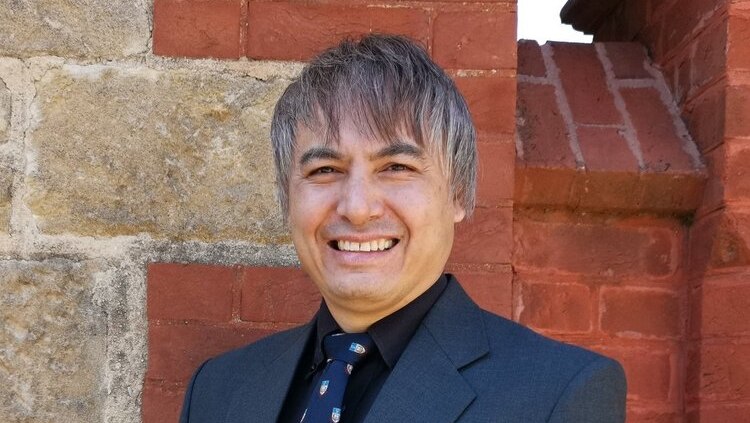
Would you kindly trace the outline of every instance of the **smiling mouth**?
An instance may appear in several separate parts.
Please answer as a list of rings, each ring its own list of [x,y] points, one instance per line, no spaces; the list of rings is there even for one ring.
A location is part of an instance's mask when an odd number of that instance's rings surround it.
[[[371,241],[359,242],[341,240],[335,240],[328,243],[335,250],[347,252],[375,252],[386,251],[398,244],[399,240],[397,239],[379,239]]]

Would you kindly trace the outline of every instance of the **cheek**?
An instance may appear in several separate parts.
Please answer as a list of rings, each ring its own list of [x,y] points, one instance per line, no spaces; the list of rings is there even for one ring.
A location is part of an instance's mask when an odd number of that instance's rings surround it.
[[[330,190],[315,189],[316,187],[303,186],[290,189],[289,217],[288,219],[293,238],[296,238],[295,242],[302,241],[302,237],[312,237],[316,231],[322,227],[329,215],[332,209],[332,195]],[[309,238],[305,241],[309,242]]]

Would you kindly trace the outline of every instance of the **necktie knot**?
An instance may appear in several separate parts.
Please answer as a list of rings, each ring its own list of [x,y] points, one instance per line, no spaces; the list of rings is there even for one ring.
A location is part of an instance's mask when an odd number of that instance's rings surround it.
[[[354,366],[368,355],[373,346],[372,338],[366,333],[341,333],[326,336],[323,341],[323,350],[327,358],[333,360],[339,360]]]

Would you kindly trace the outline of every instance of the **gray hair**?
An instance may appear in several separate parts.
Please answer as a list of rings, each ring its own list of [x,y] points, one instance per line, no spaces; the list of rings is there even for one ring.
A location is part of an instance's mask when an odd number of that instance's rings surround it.
[[[303,127],[320,134],[327,142],[338,142],[340,122],[347,117],[365,135],[384,142],[397,142],[399,131],[404,131],[411,136],[417,144],[438,157],[441,165],[449,177],[452,194],[470,216],[474,208],[477,166],[476,133],[465,101],[450,78],[429,57],[425,50],[406,37],[392,35],[368,35],[358,41],[346,40],[320,54],[305,66],[298,79],[288,86],[276,105],[272,121],[271,134],[276,169],[278,197],[284,216],[288,216],[288,194],[296,130]]]

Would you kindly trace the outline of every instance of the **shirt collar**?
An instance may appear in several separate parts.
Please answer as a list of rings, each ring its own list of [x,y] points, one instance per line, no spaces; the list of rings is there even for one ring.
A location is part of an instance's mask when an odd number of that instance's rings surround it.
[[[392,369],[395,365],[421,322],[447,286],[447,278],[444,273],[434,284],[418,297],[404,307],[376,322],[366,331],[373,339],[378,351],[386,364]],[[316,317],[316,338],[313,364],[316,368],[326,359],[322,350],[322,340],[328,334],[342,331],[331,314],[326,304],[323,301]]]

